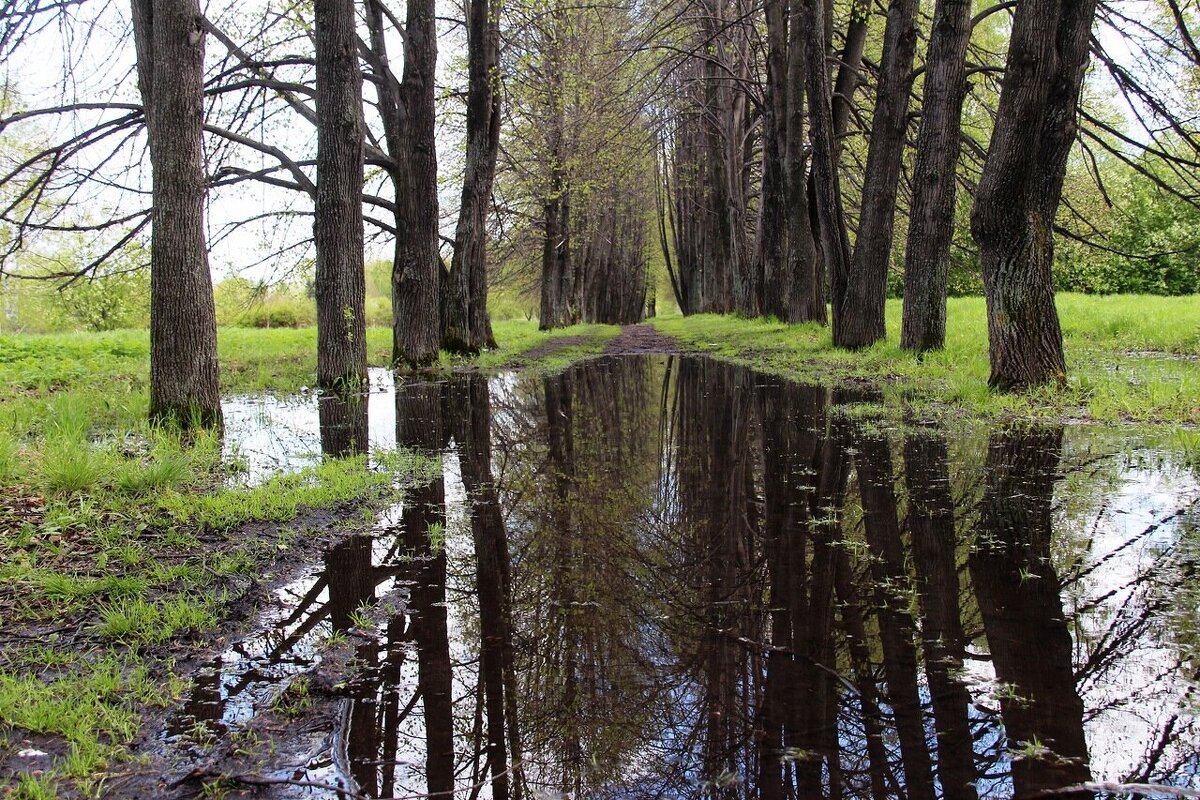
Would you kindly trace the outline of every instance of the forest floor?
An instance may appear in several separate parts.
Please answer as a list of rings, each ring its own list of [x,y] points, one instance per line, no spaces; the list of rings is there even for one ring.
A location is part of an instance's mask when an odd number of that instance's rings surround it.
[[[247,480],[217,437],[182,438],[146,425],[148,340],[145,330],[0,338],[0,797],[127,796],[120,781],[149,780],[144,756],[165,715],[184,695],[193,666],[237,636],[260,603],[296,565],[309,562],[331,543],[370,528],[377,513],[431,473],[437,463],[402,452],[328,461],[259,481]],[[879,388],[884,413],[952,416],[962,419],[1057,419],[1155,426],[1200,455],[1200,305],[1195,298],[1059,297],[1069,367],[1068,384],[1013,396],[988,391],[986,329],[982,300],[951,300],[947,349],[918,358],[897,348],[898,304],[889,305],[889,341],[855,354],[832,349],[827,328],[716,316],[666,317],[636,327],[584,326],[541,333],[530,320],[495,325],[501,347],[474,360],[444,358],[443,369],[521,368],[552,372],[580,359],[620,353],[705,353],[770,373],[829,386],[869,383]],[[219,332],[223,390],[228,394],[295,393],[307,386],[316,367],[314,330],[238,330]],[[391,333],[375,329],[369,333],[370,362],[386,365]]]

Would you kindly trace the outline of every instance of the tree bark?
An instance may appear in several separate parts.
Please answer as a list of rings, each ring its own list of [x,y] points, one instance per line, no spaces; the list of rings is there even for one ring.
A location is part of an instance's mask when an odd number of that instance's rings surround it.
[[[888,11],[876,104],[872,124],[856,244],[844,296],[833,296],[833,341],[836,346],[859,349],[885,338],[885,307],[888,263],[892,247],[896,198],[904,146],[913,62],[916,44],[916,14],[919,0],[891,0]]]
[[[971,0],[938,0],[926,60],[926,70],[916,157],[912,180],[913,194],[911,202],[905,266],[901,347],[918,352],[943,348],[945,339],[946,303],[950,247],[954,230],[957,161],[960,149],[961,111],[966,89],[966,54],[971,32]]]
[[[153,224],[151,240],[151,312],[150,421],[174,424],[186,428],[194,425],[220,427],[222,421],[214,302],[204,225],[205,175],[203,145],[203,20],[197,0],[132,1],[139,88],[145,110],[153,180]]]
[[[539,328],[543,330],[569,326],[575,321],[571,302],[574,295],[574,279],[570,237],[570,198],[561,176],[556,174],[552,179],[551,197],[544,203],[544,219],[545,231],[543,244],[541,294]]]
[[[823,0],[796,0],[803,3],[806,24],[805,46],[809,67],[806,83],[811,131],[811,198],[817,222],[817,242],[820,252],[822,271],[828,277],[833,299],[844,296],[850,261],[850,248],[837,165],[839,150],[834,123],[834,113],[829,71],[825,65],[828,51],[826,9]]]
[[[435,141],[435,75],[437,56],[435,4],[432,0],[409,0],[405,27],[405,54],[402,78],[399,89],[401,128],[406,151],[397,161],[397,245],[393,276],[393,361],[412,367],[424,367],[437,361],[441,339],[441,261],[439,251],[437,168]]]
[[[442,342],[448,351],[477,354],[482,349],[496,347],[487,310],[486,224],[499,147],[500,107],[497,82],[499,53],[498,8],[493,8],[489,0],[470,0],[467,19],[468,59],[468,91],[466,125],[467,148],[463,187],[447,295],[445,328]]]
[[[1066,367],[1051,275],[1054,247],[1052,226],[1061,196],[1067,160],[1075,135],[1078,98],[1089,55],[1090,31],[1095,14],[1096,0],[1030,0],[1017,6],[996,123],[972,212],[971,229],[980,251],[987,305],[991,370],[990,386],[1002,389],[1018,389],[1053,381],[1064,382]]]
[[[361,73],[357,55],[356,18],[353,0],[330,0],[314,4],[315,32],[317,142],[317,189],[315,205],[316,293],[318,333],[317,384],[325,392],[336,393],[364,385],[367,378],[365,330],[365,278],[363,256],[362,186],[363,182]]]

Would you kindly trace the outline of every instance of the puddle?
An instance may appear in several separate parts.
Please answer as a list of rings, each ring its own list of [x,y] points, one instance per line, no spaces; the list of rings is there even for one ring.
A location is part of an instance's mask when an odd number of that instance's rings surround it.
[[[357,425],[366,429],[367,451],[394,449],[396,443],[395,412],[395,389],[390,369],[370,368],[365,420],[353,418],[363,416],[360,409],[347,409],[345,403],[331,397],[320,397],[316,391],[304,391],[295,395],[239,395],[226,398],[222,404],[224,424],[223,456],[227,462],[238,465],[235,480],[250,485],[257,484],[274,474],[284,471],[295,471],[320,462],[324,449],[345,449],[331,444],[339,439],[346,440],[362,434],[353,429]]]
[[[1183,458],[1113,430],[1055,426],[1020,430],[889,428],[845,409],[871,396],[791,384],[697,357],[629,356],[589,361],[552,378],[520,374],[373,388],[368,408],[370,447],[402,445],[444,453],[445,475],[381,517],[374,534],[346,541],[277,594],[252,634],[199,672],[187,705],[165,736],[187,742],[199,722],[211,730],[245,731],[288,682],[315,671],[329,637],[351,636],[360,673],[346,686],[340,714],[287,777],[374,797],[811,797],[1006,798],[1093,781],[1155,782],[1200,788],[1200,732],[1195,715],[1199,592],[1192,584],[1200,555],[1200,483]],[[313,398],[248,400],[226,421],[253,476],[321,457],[321,416]],[[385,620],[369,638],[356,635],[364,608]],[[337,796],[332,790],[277,786],[274,796]]]

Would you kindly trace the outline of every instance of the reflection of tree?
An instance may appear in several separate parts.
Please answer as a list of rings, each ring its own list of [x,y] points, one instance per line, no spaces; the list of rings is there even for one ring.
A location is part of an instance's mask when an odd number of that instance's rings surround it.
[[[753,736],[753,717],[748,702],[757,690],[760,654],[748,651],[742,641],[761,642],[766,627],[762,608],[754,599],[761,591],[753,568],[759,514],[755,484],[756,457],[752,448],[754,412],[750,372],[712,361],[687,359],[680,362],[677,383],[676,468],[682,562],[680,575],[692,596],[679,598],[681,609],[698,605],[696,653],[697,736],[701,776],[714,784],[713,796],[734,796],[738,789],[733,777],[756,774],[755,756],[745,748]]]
[[[342,457],[362,454],[366,452],[368,447],[368,397],[364,394],[353,394],[343,398],[336,395],[321,396],[317,402],[322,453],[329,457]]]
[[[432,537],[444,530],[446,518],[444,478],[439,474],[427,484],[410,489],[401,520],[403,543],[411,570],[408,577],[411,582],[408,606],[411,636],[418,649],[418,687],[424,711],[427,785],[430,795],[452,795],[454,788],[454,761],[452,675],[446,607],[446,555],[444,546],[433,547]],[[447,428],[443,412],[444,385],[414,381],[397,386],[397,443],[430,456],[440,454],[447,444]]]
[[[541,380],[537,418],[528,434],[539,442],[538,474],[523,476],[509,487],[510,496],[520,485],[528,514],[518,545],[522,551],[516,618],[518,639],[530,643],[520,662],[522,731],[526,739],[527,778],[544,790],[586,795],[603,787],[645,744],[653,690],[642,616],[650,611],[635,579],[640,573],[638,532],[653,501],[658,465],[650,365],[645,361],[623,359],[600,362]]]
[[[1070,785],[1089,779],[1088,754],[1083,728],[1083,705],[1076,688],[1072,662],[1072,642],[1063,613],[1060,581],[1051,562],[1051,508],[1054,477],[1062,449],[1062,428],[999,432],[988,439],[987,484],[981,505],[978,538],[969,559],[971,577],[980,608],[1000,692],[1001,708],[1012,761],[1014,789],[1019,796]]]
[[[491,418],[489,389],[486,379],[477,374],[454,382],[451,387],[451,420],[459,455],[460,469],[468,503],[476,561],[476,573],[481,637],[480,672],[484,693],[483,702],[486,715],[485,742],[486,763],[483,770],[491,776],[493,797],[504,800],[511,796],[520,798],[522,783],[518,774],[521,746],[516,713],[515,681],[511,613],[511,565],[506,532],[492,475],[490,429]]]
[[[911,613],[913,588],[905,563],[889,442],[883,434],[871,426],[856,423],[851,425],[866,540],[871,554],[870,569],[888,697],[894,714],[904,770],[906,793],[913,800],[932,800],[934,793],[931,761],[925,730],[918,684],[919,676],[915,643],[915,622]]]
[[[841,781],[837,736],[837,698],[831,667],[835,662],[831,632],[834,616],[834,594],[837,565],[836,535],[838,515],[845,486],[844,454],[827,433],[826,390],[770,381],[758,389],[763,436],[763,546],[770,584],[772,651],[768,654],[763,697],[759,707],[759,790],[763,797],[823,796],[823,772],[835,790]],[[794,774],[795,786],[786,785]]]
[[[908,523],[920,602],[922,647],[937,736],[937,771],[945,800],[974,800],[977,796],[973,744],[968,712],[970,697],[966,686],[959,676],[963,670],[966,639],[961,619],[959,600],[960,588],[956,555],[957,541],[950,481],[947,444],[943,433],[930,431],[907,435],[904,448],[905,482],[909,498]]]
[[[336,630],[345,630],[351,622],[349,615],[361,604],[374,600],[375,585],[394,575],[409,585],[405,613],[393,615],[384,625],[381,642],[366,640],[354,653],[360,669],[348,688],[352,701],[340,736],[351,776],[364,796],[391,797],[401,785],[401,746],[418,740],[424,752],[426,792],[434,796],[450,796],[455,788],[452,677],[445,603],[446,565],[445,550],[432,539],[440,538],[445,519],[445,484],[440,475],[428,483],[407,489],[398,530],[379,566],[372,566],[374,537],[357,537],[333,549],[338,558],[327,559],[330,605]],[[397,443],[432,457],[439,455],[446,442],[441,384],[402,379],[396,384]],[[416,647],[416,691],[406,698],[405,663],[413,643]],[[418,707],[423,716],[424,736],[413,736],[405,726]]]

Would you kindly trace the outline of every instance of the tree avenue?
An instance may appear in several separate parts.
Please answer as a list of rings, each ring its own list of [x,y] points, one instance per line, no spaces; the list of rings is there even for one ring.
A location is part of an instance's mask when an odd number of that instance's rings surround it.
[[[1199,11],[1169,0],[1154,0],[1144,13],[1088,0],[995,1],[921,0],[672,0],[665,4],[573,4],[560,0],[468,0],[452,11],[427,0],[332,0],[305,7],[268,1],[254,13],[236,3],[132,0],[132,36],[113,35],[127,10],[24,0],[0,8],[0,56],[27,60],[57,34],[64,48],[64,80],[79,81],[75,101],[6,85],[0,110],[0,253],[3,275],[68,282],[123,273],[150,238],[151,417],[183,424],[221,424],[210,247],[267,253],[252,268],[314,270],[319,386],[329,392],[359,388],[366,381],[366,260],[383,254],[390,267],[391,363],[401,369],[427,369],[443,350],[470,355],[496,346],[488,300],[517,306],[546,330],[584,322],[629,324],[672,304],[684,314],[723,313],[827,325],[833,346],[861,350],[887,338],[886,299],[903,295],[900,345],[918,353],[944,347],[948,294],[985,294],[992,387],[1005,391],[1065,380],[1066,370],[1055,290],[1200,292],[1194,226],[1200,194],[1200,111],[1191,95],[1172,90],[1200,79]],[[71,71],[74,25],[137,66],[136,97],[97,74],[91,83]],[[71,269],[29,266],[67,239],[81,262]],[[260,206],[231,197],[253,184]],[[152,180],[141,186],[145,141]]]

